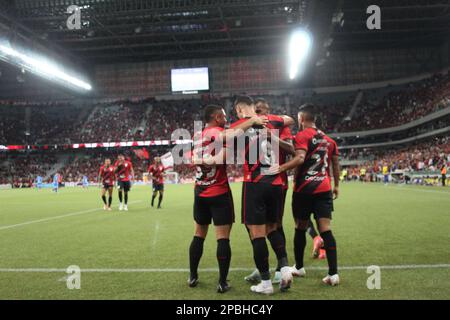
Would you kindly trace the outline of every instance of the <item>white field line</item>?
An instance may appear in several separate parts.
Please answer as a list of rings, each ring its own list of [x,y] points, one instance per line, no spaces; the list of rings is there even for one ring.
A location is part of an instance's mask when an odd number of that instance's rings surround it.
[[[83,273],[182,273],[189,272],[189,268],[113,268],[88,268],[84,269],[82,268],[79,270]],[[410,265],[381,265],[379,269],[392,270],[419,269],[438,269],[436,268],[445,269],[450,268],[450,264],[414,264]],[[66,272],[67,269],[61,268],[0,268],[0,272],[23,273],[55,273]],[[368,266],[345,266],[339,267],[339,270],[367,270]],[[236,268],[230,268],[230,272],[239,271],[253,271],[255,268],[248,268],[238,267]],[[204,268],[198,270],[201,272],[217,272],[218,268]],[[328,270],[328,267],[310,267],[306,270]]]
[[[45,218],[34,220],[29,221],[21,223],[10,225],[0,226],[0,231],[3,230],[15,228],[38,223],[50,221],[64,218],[74,216],[80,215],[103,210],[102,208],[96,208],[94,209],[84,210],[66,214]],[[142,200],[137,200],[139,201],[130,202],[130,204],[138,203],[144,201]]]
[[[156,221],[153,237],[152,246],[152,250],[154,250],[157,242],[158,241],[158,237],[160,226],[160,225],[159,221]]]

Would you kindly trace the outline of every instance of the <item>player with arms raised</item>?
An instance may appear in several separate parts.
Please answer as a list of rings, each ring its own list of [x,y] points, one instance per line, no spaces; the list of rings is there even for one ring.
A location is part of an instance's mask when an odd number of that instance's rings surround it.
[[[292,269],[293,275],[304,276],[305,272],[303,264],[304,251],[306,244],[306,238],[305,234],[310,220],[310,215],[314,214],[321,236],[323,240],[329,267],[328,275],[323,279],[324,283],[334,286],[340,283],[337,266],[336,242],[331,230],[330,225],[333,208],[333,198],[337,199],[339,192],[339,171],[338,148],[334,140],[316,127],[315,122],[317,117],[314,106],[308,104],[301,107],[298,117],[300,130],[295,139],[296,155],[292,160],[280,166],[277,172],[285,172],[296,167],[292,207],[296,225],[294,245],[296,264]],[[334,188],[332,191],[329,165],[332,164],[334,183]]]
[[[131,188],[131,183],[130,178],[134,180],[134,171],[133,166],[131,162],[125,159],[124,155],[120,154],[118,157],[118,159],[114,165],[118,181],[118,195],[120,204],[119,205],[119,210],[121,211],[123,210],[128,211],[128,193]]]
[[[98,183],[102,185],[101,197],[103,201],[104,205],[104,210],[111,211],[112,198],[113,190],[115,179],[115,168],[111,165],[111,161],[108,157],[104,162],[104,164],[100,167],[98,177]],[[106,196],[106,192],[108,192],[108,202]]]
[[[151,203],[152,208],[154,205],[154,201],[159,191],[158,207],[156,208],[160,209],[163,198],[164,190],[164,175],[165,169],[161,162],[161,158],[159,157],[155,157],[154,159],[154,163],[148,167],[148,172],[152,181],[153,191]]]

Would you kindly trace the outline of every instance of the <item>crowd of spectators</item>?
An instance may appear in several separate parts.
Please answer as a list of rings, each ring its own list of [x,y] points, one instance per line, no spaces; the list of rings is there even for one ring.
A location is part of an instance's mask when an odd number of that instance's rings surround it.
[[[186,99],[158,100],[151,98],[136,101],[124,100],[117,101],[75,104],[67,102],[60,103],[56,102],[24,106],[20,105],[0,105],[0,144],[58,144],[104,142],[115,142],[128,140],[147,140],[170,139],[173,131],[180,128],[187,129],[192,133],[194,120],[201,120],[202,110],[207,104],[216,103],[230,107],[234,97],[218,97],[210,95],[205,95],[198,98]],[[376,90],[364,92],[362,100],[356,108],[356,112],[348,119],[351,107],[356,97],[355,93],[346,96],[325,94],[314,94],[308,97],[292,94],[267,95],[263,96],[270,104],[274,114],[289,114],[295,118],[300,105],[306,102],[313,102],[319,110],[319,125],[325,132],[341,132],[374,129],[395,126],[409,122],[446,107],[450,106],[450,74],[436,74],[432,77],[398,88],[384,88],[381,93]],[[230,122],[237,119],[231,107],[229,114]]]
[[[46,174],[57,162],[57,158],[55,154],[49,154],[45,153],[37,154],[16,154],[12,155],[10,154],[0,153],[0,184],[9,184],[30,183],[34,182],[37,176],[45,178]]]
[[[439,110],[450,106],[450,73],[445,74],[437,74],[431,77],[417,82],[411,83],[405,87],[390,91],[386,94],[380,97],[371,97],[370,92],[365,92],[365,97],[358,107],[355,113],[349,121],[345,121],[340,128],[341,132],[376,129],[392,127],[407,123]]]
[[[405,146],[396,148],[391,148],[363,149],[359,150],[353,149],[342,153],[342,158],[348,160],[359,159],[365,162],[360,166],[353,166],[351,170],[357,170],[354,172],[359,172],[360,167],[364,167],[368,170],[373,172],[380,173],[383,166],[387,166],[390,172],[394,172],[397,170],[405,170],[408,172],[439,172],[443,166],[450,167],[450,136],[445,136],[441,137],[435,137]]]

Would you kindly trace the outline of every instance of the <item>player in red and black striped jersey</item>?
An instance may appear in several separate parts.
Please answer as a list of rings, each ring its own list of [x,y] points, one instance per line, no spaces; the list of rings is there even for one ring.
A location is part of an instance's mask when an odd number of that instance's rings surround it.
[[[128,160],[125,159],[124,155],[118,155],[118,159],[114,165],[118,181],[118,194],[120,203],[119,206],[119,210],[123,210],[128,211],[128,193],[131,188],[131,184],[130,180],[134,179],[134,171],[132,163]],[[123,205],[122,200],[125,200]]]
[[[115,168],[111,165],[111,161],[109,158],[104,160],[104,165],[100,166],[98,177],[98,182],[102,184],[101,196],[104,203],[104,210],[112,211],[111,210],[112,198],[113,190],[115,179]],[[108,201],[107,203],[106,196],[106,192],[108,192]]]
[[[284,126],[281,130],[279,136],[280,140],[279,144],[280,148],[279,164],[282,164],[286,162],[288,155],[292,155],[296,153],[292,141],[292,135],[289,126]],[[282,236],[286,244],[286,240],[283,227],[283,219],[285,203],[288,187],[288,180],[287,173],[282,173],[282,188],[283,192],[282,203],[277,230]],[[257,98],[255,101],[256,114],[267,116],[270,114],[270,107],[268,102],[263,98]],[[252,273],[244,278],[245,280],[252,283],[257,283],[261,281],[261,277],[257,269]],[[278,264],[272,283],[277,284],[281,283],[281,265]],[[277,243],[270,242],[275,253],[277,253]],[[269,241],[275,238],[268,236]]]
[[[165,169],[161,162],[161,158],[159,157],[155,157],[154,159],[154,163],[148,167],[148,172],[152,181],[153,191],[151,203],[152,208],[154,205],[154,201],[156,197],[158,192],[159,192],[158,206],[156,207],[159,209],[161,208],[161,204],[163,199],[164,189],[164,175]]]
[[[286,126],[294,123],[290,117],[267,114],[268,122],[265,128],[256,127],[246,132],[245,137],[244,150],[237,150],[244,154],[244,179],[242,197],[242,221],[248,229],[252,242],[255,263],[262,280],[260,284],[251,287],[252,292],[267,294],[273,293],[273,288],[270,276],[266,238],[268,237],[276,252],[281,272],[280,290],[285,291],[291,286],[292,277],[288,263],[284,237],[277,229],[283,206],[283,177],[280,173],[269,174],[269,169],[279,162],[278,149],[273,149],[273,144],[278,147],[282,142],[279,138],[279,132]],[[238,125],[248,118],[257,115],[253,100],[249,97],[237,97],[235,104],[236,112],[240,120],[232,124],[232,128]]]
[[[339,192],[339,172],[338,147],[334,140],[316,127],[316,109],[311,105],[303,105],[299,113],[299,125],[301,129],[295,138],[296,155],[292,160],[280,166],[278,172],[285,172],[290,169],[296,168],[292,206],[293,213],[296,223],[294,246],[296,260],[296,264],[293,268],[293,274],[301,276],[305,274],[303,266],[303,258],[306,241],[305,233],[310,219],[310,215],[314,214],[325,248],[329,267],[328,275],[323,280],[326,284],[335,285],[339,284],[337,265],[336,242],[331,230],[330,225],[333,208],[333,198],[337,199]],[[331,187],[330,166],[332,164],[334,183],[334,188]]]
[[[195,233],[189,249],[190,263],[190,277],[188,281],[189,286],[194,287],[198,284],[198,266],[203,250],[203,243],[208,231],[209,224],[213,221],[215,227],[217,242],[217,257],[220,275],[217,291],[223,293],[229,290],[227,278],[231,257],[231,250],[229,242],[230,231],[234,220],[234,209],[233,200],[227,177],[226,166],[224,162],[226,141],[236,136],[238,130],[223,130],[227,121],[225,112],[222,107],[214,105],[208,105],[205,110],[204,119],[207,124],[201,135],[194,137],[194,161],[197,172],[195,185],[193,214],[195,223]],[[238,127],[242,132],[250,128],[255,124],[264,125],[266,120],[255,116]]]

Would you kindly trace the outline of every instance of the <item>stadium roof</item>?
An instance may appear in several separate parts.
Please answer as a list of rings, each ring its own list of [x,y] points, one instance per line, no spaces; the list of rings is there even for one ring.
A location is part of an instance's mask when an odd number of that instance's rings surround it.
[[[331,49],[364,49],[399,46],[416,46],[421,44],[438,43],[450,35],[450,5],[448,0],[380,0],[376,3],[382,9],[382,30],[370,31],[366,26],[366,8],[373,3],[366,0],[324,0],[320,1],[304,0],[168,0],[164,1],[124,0],[18,0],[12,1],[0,0],[0,27],[33,39],[50,48],[63,50],[87,63],[96,63],[147,60],[152,60],[247,55],[278,52],[284,48],[287,34],[298,23],[307,26],[312,32],[317,43],[324,43],[332,39]],[[81,30],[69,30],[66,25],[68,16],[67,7],[74,4],[81,7]]]

